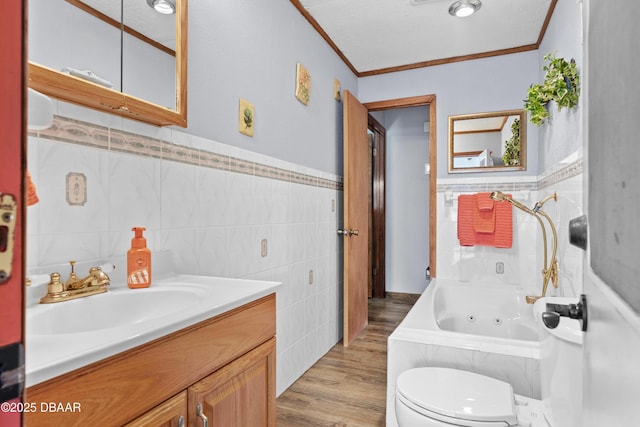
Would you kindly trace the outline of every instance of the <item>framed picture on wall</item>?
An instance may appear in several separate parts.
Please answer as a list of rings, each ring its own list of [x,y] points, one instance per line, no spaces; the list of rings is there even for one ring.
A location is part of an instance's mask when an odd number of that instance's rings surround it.
[[[297,99],[305,105],[308,105],[310,98],[310,82],[311,78],[308,71],[302,64],[298,63],[296,69],[296,88],[295,95]]]
[[[239,101],[238,126],[239,132],[252,137],[254,134],[254,122],[255,118],[254,105],[251,103],[241,98]]]

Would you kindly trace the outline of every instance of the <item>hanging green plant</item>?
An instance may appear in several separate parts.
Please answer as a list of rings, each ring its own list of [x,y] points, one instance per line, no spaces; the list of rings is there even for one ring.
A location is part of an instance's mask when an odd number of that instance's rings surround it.
[[[520,119],[516,118],[511,126],[512,135],[510,139],[505,142],[505,151],[502,157],[503,162],[505,166],[516,166],[520,165],[520,152],[521,148],[520,135]]]
[[[545,72],[545,79],[543,84],[535,84],[530,86],[524,108],[529,111],[531,123],[541,126],[549,116],[547,106],[548,102],[552,100],[556,102],[559,111],[563,108],[572,108],[576,106],[578,102],[580,91],[580,78],[575,61],[572,58],[569,63],[563,58],[558,58],[554,55],[548,52],[543,58],[550,63],[542,67]]]

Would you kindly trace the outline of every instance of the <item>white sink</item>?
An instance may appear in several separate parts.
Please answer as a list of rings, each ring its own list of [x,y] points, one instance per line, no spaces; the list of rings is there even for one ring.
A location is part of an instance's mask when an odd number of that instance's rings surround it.
[[[49,304],[29,304],[26,311],[26,383],[27,387],[79,368],[219,315],[274,292],[279,283],[239,279],[185,275],[173,275],[165,278],[157,278],[149,289],[128,289],[124,283],[113,281],[108,292],[68,301]],[[39,293],[47,288],[37,288]]]
[[[198,304],[206,293],[203,288],[185,285],[162,288],[128,289],[121,289],[74,300],[42,305],[27,313],[26,330],[28,335],[52,335],[80,333],[134,325],[138,323],[170,315],[178,311],[185,310]]]

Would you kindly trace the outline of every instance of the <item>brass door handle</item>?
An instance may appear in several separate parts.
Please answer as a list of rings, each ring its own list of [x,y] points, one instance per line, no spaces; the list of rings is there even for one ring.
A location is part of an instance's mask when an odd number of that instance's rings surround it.
[[[359,230],[347,229],[338,229],[337,232],[339,235],[348,236],[346,237],[353,235],[358,236],[359,234]]]

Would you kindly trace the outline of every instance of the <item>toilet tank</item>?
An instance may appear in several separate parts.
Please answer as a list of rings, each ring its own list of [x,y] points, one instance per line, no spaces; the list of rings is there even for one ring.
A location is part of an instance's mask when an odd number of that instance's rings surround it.
[[[556,297],[540,298],[534,305],[534,314],[536,318],[541,338],[541,356],[540,367],[541,393],[544,416],[551,427],[582,427],[582,366],[583,336],[580,321],[564,317],[560,317],[560,322],[556,328],[550,329],[545,326],[542,321],[542,314],[546,309],[546,303],[561,304],[575,304],[579,302],[578,298]]]

